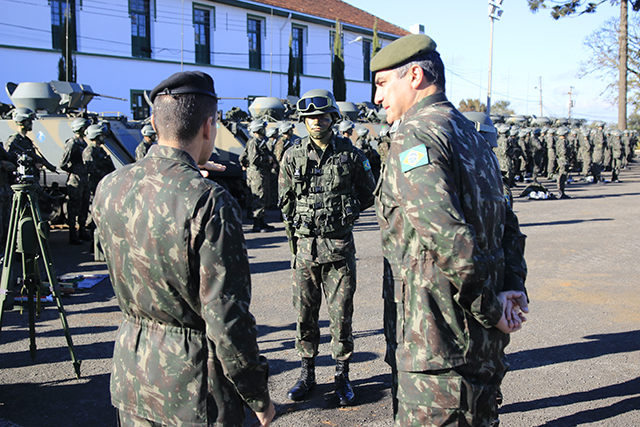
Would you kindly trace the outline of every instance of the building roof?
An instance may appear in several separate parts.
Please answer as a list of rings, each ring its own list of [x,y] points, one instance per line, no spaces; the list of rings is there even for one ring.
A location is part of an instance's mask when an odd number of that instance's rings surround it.
[[[377,18],[377,28],[379,32],[400,36],[408,35],[410,32],[400,27],[383,20],[365,11],[340,0],[324,0],[320,1],[298,0],[252,0],[259,3],[327,19],[334,21],[337,19],[344,24],[348,24],[369,29],[373,29],[375,19]]]

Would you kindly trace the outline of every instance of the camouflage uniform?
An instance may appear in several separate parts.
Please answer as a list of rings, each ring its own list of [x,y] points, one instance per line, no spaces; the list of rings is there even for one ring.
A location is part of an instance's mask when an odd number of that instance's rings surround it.
[[[582,175],[586,177],[590,173],[592,169],[592,153],[593,149],[590,138],[588,133],[584,133],[579,136],[578,146],[579,144],[579,158],[582,164],[582,168],[581,171]]]
[[[547,149],[547,168],[546,170],[548,179],[551,179],[554,174],[555,174],[557,165],[556,160],[555,139],[553,130],[548,130],[545,136],[545,141]]]
[[[146,153],[148,152],[150,148],[153,144],[153,141],[143,139],[140,143],[136,148],[135,153],[135,157],[136,161],[138,161],[145,157]]]
[[[612,174],[611,181],[615,182],[619,181],[619,174],[623,164],[623,160],[625,156],[624,148],[620,132],[619,130],[614,130],[608,140],[611,151],[611,166]]]
[[[60,163],[60,168],[68,173],[67,184],[67,193],[68,197],[67,210],[67,222],[71,230],[76,228],[76,219],[81,231],[84,230],[89,212],[91,195],[89,188],[89,180],[87,168],[83,160],[83,153],[87,145],[86,141],[82,138],[77,136],[66,140],[64,151]]]
[[[355,246],[352,230],[360,212],[373,204],[373,190],[375,185],[369,164],[363,152],[355,147],[346,139],[333,135],[331,142],[323,152],[307,137],[287,151],[282,159],[279,180],[280,205],[292,245],[294,274],[293,303],[298,312],[296,348],[302,358],[312,358],[317,355],[320,338],[318,320],[323,291],[327,301],[330,320],[330,331],[332,339],[332,357],[337,360],[349,360],[353,352],[352,320],[353,308],[353,298],[356,288],[356,273]]]
[[[120,169],[100,182],[93,206],[93,214],[107,261],[113,286],[124,318],[115,341],[111,386],[112,402],[120,411],[158,423],[185,426],[242,426],[244,418],[243,400],[253,411],[264,411],[270,402],[267,386],[268,362],[258,353],[256,321],[249,311],[251,295],[250,271],[238,204],[231,195],[215,183],[202,177],[194,160],[184,151],[155,144],[143,160]]]
[[[489,426],[497,414],[496,397],[506,369],[502,360],[509,337],[495,327],[502,315],[503,307],[496,294],[505,290],[523,290],[526,271],[523,255],[524,237],[513,219],[506,216],[509,211],[503,194],[499,163],[471,123],[448,102],[444,93],[437,93],[421,100],[407,110],[394,137],[376,192],[376,210],[381,227],[384,264],[383,293],[385,304],[385,333],[388,345],[386,359],[393,371],[394,412],[397,426],[454,425]]]
[[[565,192],[567,177],[570,166],[570,159],[571,153],[570,142],[565,138],[566,133],[556,135],[555,144],[555,148],[557,167],[557,182],[559,197],[564,198],[568,198]]]
[[[592,159],[592,174],[594,178],[594,183],[602,180],[601,174],[603,169],[605,147],[606,143],[604,133],[602,129],[598,128],[593,131],[591,138],[591,145],[593,146]]]
[[[532,154],[532,163],[533,161],[532,175],[533,181],[536,182],[538,178],[542,173],[546,156],[546,149],[544,146],[542,141],[539,136],[539,132],[532,134],[530,138],[530,146]]]
[[[246,144],[245,149],[240,157],[240,162],[247,170],[247,181],[252,193],[252,198],[253,214],[255,219],[260,219],[265,216],[266,210],[269,205],[269,186],[270,174],[275,162],[271,153],[266,144],[266,138],[257,139],[254,135]]]
[[[389,151],[391,139],[388,135],[385,135],[380,137],[377,147],[378,154],[379,152],[381,165],[385,163]]]
[[[98,183],[104,176],[115,170],[115,167],[111,158],[107,152],[99,145],[91,141],[84,149],[82,153],[82,157],[87,171],[90,194],[94,195]]]

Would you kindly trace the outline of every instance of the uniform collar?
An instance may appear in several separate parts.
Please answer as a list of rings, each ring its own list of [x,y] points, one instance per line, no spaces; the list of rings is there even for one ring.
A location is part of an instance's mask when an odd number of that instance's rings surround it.
[[[437,93],[427,96],[421,99],[408,109],[402,117],[403,122],[406,117],[413,116],[416,112],[428,106],[438,103],[448,102],[445,92],[437,92]]]
[[[166,159],[183,162],[188,164],[196,170],[200,170],[199,169],[196,162],[189,153],[183,150],[171,147],[161,145],[157,144],[153,144],[150,148],[145,158],[150,158],[152,157],[162,159]]]

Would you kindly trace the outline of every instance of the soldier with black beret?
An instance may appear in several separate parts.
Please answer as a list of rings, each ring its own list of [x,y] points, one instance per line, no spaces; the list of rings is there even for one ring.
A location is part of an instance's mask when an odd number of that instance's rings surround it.
[[[503,193],[500,167],[497,159],[475,127],[445,97],[445,71],[434,41],[426,35],[408,35],[386,46],[372,59],[371,70],[375,72],[375,102],[385,107],[388,122],[397,126],[376,191],[376,208],[381,230],[384,265],[383,288],[387,361],[392,367],[395,422],[397,426],[489,426],[496,420],[499,385],[506,370],[502,358],[510,333],[519,330],[524,319],[521,311],[528,312],[524,283],[526,268],[523,255],[525,236],[520,233],[515,215],[509,222],[505,220],[508,209]]]
[[[98,186],[93,206],[93,215],[123,318],[116,340],[111,381],[111,396],[118,413],[118,426],[243,426],[246,405],[256,413],[260,425],[268,426],[276,413],[267,388],[268,362],[258,353],[256,321],[250,312],[251,284],[248,259],[238,203],[226,190],[201,175],[197,165],[206,163],[212,154],[216,135],[217,103],[213,79],[202,72],[180,72],[160,83],[150,94],[153,105],[152,122],[159,140],[140,161],[126,166],[105,177]]]

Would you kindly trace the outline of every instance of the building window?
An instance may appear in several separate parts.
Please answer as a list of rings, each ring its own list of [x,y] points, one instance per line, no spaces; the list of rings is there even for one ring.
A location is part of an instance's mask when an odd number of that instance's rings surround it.
[[[52,43],[53,49],[62,49],[68,47],[69,51],[77,51],[75,9],[75,2],[72,0],[51,0]]]
[[[129,2],[131,23],[132,39],[132,56],[136,57],[151,58],[151,44],[150,21],[150,4],[149,0],[130,0]]]
[[[304,74],[304,28],[294,26],[292,29],[292,51],[294,59],[294,74]]]
[[[151,115],[150,108],[144,97],[144,90],[131,90],[131,97],[130,95],[131,103],[131,109],[133,120],[141,120],[145,119]]]
[[[370,65],[372,50],[372,44],[370,40],[363,40],[362,44],[363,50],[363,80],[367,82],[371,82],[371,74]]]
[[[258,18],[248,18],[248,23],[247,32],[249,47],[249,68],[258,70],[262,69],[262,20]]]
[[[198,7],[194,7],[193,17],[193,21],[195,32],[195,62],[201,64],[210,64],[211,62],[210,58],[211,46],[211,20],[212,10]]]

